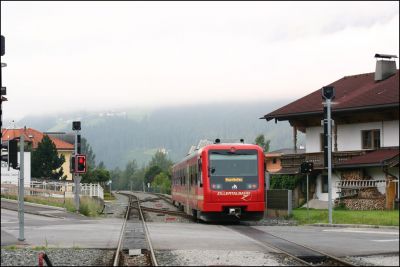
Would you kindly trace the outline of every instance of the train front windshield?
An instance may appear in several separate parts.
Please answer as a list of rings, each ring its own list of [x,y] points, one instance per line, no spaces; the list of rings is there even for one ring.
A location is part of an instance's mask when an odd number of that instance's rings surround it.
[[[209,168],[210,186],[212,190],[253,190],[257,189],[259,185],[258,178],[258,158],[256,150],[237,150],[233,152],[226,150],[209,150]]]

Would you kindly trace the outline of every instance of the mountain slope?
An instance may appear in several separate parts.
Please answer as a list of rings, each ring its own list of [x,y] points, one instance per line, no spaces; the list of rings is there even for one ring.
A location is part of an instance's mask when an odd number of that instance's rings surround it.
[[[125,111],[94,113],[90,112],[64,114],[48,117],[27,117],[17,123],[43,131],[62,131],[71,132],[72,120],[80,120],[82,124],[82,136],[86,138],[93,149],[97,162],[103,161],[108,168],[113,168],[117,167],[124,168],[127,162],[135,159],[140,166],[148,162],[157,149],[164,148],[172,160],[176,161],[185,156],[192,145],[197,145],[200,139],[231,138],[244,138],[245,142],[252,143],[258,134],[264,134],[266,138],[271,140],[271,150],[292,146],[292,130],[287,122],[274,123],[259,119],[265,114],[283,105],[285,102],[280,103],[276,102],[266,103],[231,103],[160,108],[155,110],[139,111],[133,109]],[[299,134],[299,144],[304,143],[304,136]]]

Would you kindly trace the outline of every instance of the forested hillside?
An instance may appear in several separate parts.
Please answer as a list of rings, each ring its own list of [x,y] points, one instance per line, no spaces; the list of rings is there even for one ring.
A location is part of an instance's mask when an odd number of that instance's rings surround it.
[[[45,117],[27,117],[17,123],[19,127],[25,126],[35,128],[41,131],[62,131],[71,132],[72,120],[80,120],[82,124],[82,136],[86,138],[92,147],[96,157],[96,162],[103,161],[106,167],[112,169],[116,167],[124,168],[127,162],[135,159],[139,166],[147,163],[158,149],[166,149],[171,160],[175,161],[186,155],[192,145],[197,145],[200,139],[231,138],[244,138],[245,142],[253,143],[255,138],[259,134],[264,134],[266,138],[271,140],[271,150],[283,148],[292,146],[292,130],[287,122],[267,122],[258,118],[271,111],[289,102],[279,102],[263,103],[230,103],[207,105],[168,107],[145,111],[141,110],[129,109],[110,112],[91,112],[63,114]],[[299,135],[298,144],[304,144],[304,135]]]

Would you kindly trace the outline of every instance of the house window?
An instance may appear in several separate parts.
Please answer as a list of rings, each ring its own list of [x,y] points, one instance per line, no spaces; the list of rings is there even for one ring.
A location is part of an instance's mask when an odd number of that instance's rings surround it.
[[[380,147],[380,130],[378,129],[374,129],[372,130],[367,130],[361,131],[362,135],[362,149],[376,149]]]
[[[321,180],[321,192],[324,193],[328,193],[328,176],[326,175],[322,175]]]
[[[272,159],[273,164],[276,164],[277,163],[277,159],[275,158]]]

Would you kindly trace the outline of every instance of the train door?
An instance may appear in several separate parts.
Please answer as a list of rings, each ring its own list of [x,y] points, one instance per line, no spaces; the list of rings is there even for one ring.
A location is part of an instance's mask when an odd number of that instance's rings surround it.
[[[185,206],[186,210],[185,212],[190,215],[191,215],[191,208],[189,204],[190,192],[190,179],[189,164],[186,165],[185,174],[185,188],[186,200],[186,204]]]

